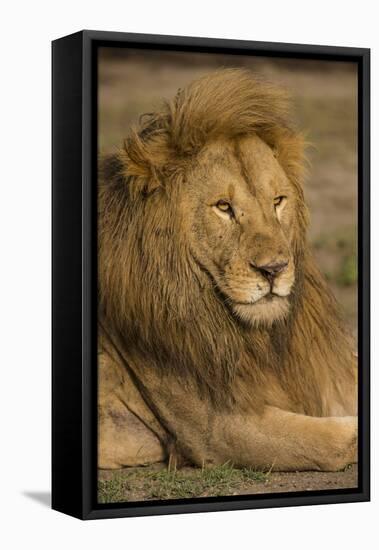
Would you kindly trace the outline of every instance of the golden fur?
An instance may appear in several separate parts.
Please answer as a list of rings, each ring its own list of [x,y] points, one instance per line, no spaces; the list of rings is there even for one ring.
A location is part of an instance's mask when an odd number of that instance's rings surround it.
[[[246,414],[251,411],[259,412],[270,406],[305,415],[322,417],[355,414],[355,364],[351,344],[338,314],[336,303],[314,263],[308,248],[306,234],[308,216],[303,196],[304,144],[302,136],[290,127],[286,94],[252,77],[249,72],[235,69],[216,72],[193,83],[157,113],[146,115],[132,132],[119,153],[102,161],[99,167],[99,301],[100,333],[114,349],[150,408],[166,429],[165,405],[160,405],[161,397],[150,392],[150,380],[160,380],[163,395],[179,381],[189,390],[183,395],[189,407],[199,399],[214,411]],[[288,267],[275,279],[270,291],[258,265],[281,257]],[[236,210],[230,217],[218,209],[216,201],[227,193]],[[191,455],[191,441],[180,441],[179,429],[170,429],[183,454]],[[275,193],[281,194],[285,189],[285,204],[275,212],[271,203]]]

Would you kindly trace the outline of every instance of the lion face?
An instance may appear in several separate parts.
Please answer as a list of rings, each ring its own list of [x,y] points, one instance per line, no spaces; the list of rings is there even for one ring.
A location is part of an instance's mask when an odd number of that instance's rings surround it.
[[[220,299],[240,320],[254,326],[261,324],[271,325],[275,320],[285,317],[289,310],[289,296],[295,280],[295,269],[292,245],[295,223],[295,190],[276,158],[271,148],[256,135],[232,141],[217,141],[207,145],[199,155],[184,187],[181,206],[184,210],[182,218],[186,220],[186,232],[190,242],[190,250],[195,260],[208,275]]]

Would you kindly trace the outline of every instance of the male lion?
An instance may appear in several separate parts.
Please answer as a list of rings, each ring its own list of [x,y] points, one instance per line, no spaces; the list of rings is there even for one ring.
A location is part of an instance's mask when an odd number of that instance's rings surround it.
[[[120,468],[179,458],[198,466],[231,462],[237,467],[273,468],[277,470],[338,470],[357,460],[356,359],[337,312],[336,303],[314,263],[306,241],[307,215],[302,188],[303,164],[303,139],[288,124],[287,101],[283,93],[253,78],[248,71],[234,69],[215,72],[191,84],[157,113],[146,115],[118,154],[103,160],[100,167],[99,198],[99,468]]]

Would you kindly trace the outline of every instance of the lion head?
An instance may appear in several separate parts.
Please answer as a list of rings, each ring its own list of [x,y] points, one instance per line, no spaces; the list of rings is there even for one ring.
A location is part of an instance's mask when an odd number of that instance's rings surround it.
[[[141,232],[146,235],[147,228],[154,229],[150,237],[162,242],[163,234],[169,239],[164,254],[170,256],[170,249],[180,234],[180,242],[189,264],[196,263],[193,277],[200,268],[220,301],[239,321],[253,325],[271,324],[289,314],[291,293],[294,287],[299,254],[304,238],[306,213],[301,185],[303,142],[301,136],[290,129],[287,119],[287,100],[283,93],[253,78],[249,72],[240,70],[223,70],[201,79],[182,92],[160,113],[146,116],[140,128],[134,130],[117,159],[113,159],[113,166],[118,163],[119,176],[124,182],[124,193],[137,204],[144,202],[144,213],[149,204],[153,210],[159,209],[159,218],[155,212],[150,220],[140,218]],[[180,276],[173,270],[166,274],[170,278]],[[136,217],[142,213],[133,206]]]
[[[207,273],[225,306],[233,312],[238,320],[253,325],[270,324],[288,314],[290,309],[290,295],[294,285],[296,274],[294,245],[298,224],[296,208],[299,198],[296,189],[277,159],[274,150],[257,134],[227,139],[219,139],[206,145],[187,174],[180,199],[180,211],[183,227],[192,256],[201,268]]]
[[[270,372],[280,373],[286,385],[286,364],[296,366],[306,355],[305,333],[310,335],[321,351],[332,346],[336,357],[341,355],[345,340],[334,312],[335,304],[308,253],[306,239],[307,215],[303,192],[304,145],[302,136],[290,126],[287,94],[251,76],[248,71],[234,69],[215,72],[180,90],[173,101],[165,104],[161,111],[142,117],[139,127],[132,130],[121,151],[100,163],[99,210],[99,307],[101,323],[121,336],[130,364],[152,365],[165,371],[189,375],[215,396],[231,394],[231,381]],[[320,376],[320,365],[315,363],[308,368],[307,378]],[[327,326],[321,311],[335,319]]]

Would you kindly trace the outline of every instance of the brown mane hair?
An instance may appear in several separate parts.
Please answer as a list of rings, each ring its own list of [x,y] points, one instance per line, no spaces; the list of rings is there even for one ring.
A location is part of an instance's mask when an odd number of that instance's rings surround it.
[[[351,348],[337,312],[336,304],[308,252],[306,240],[307,215],[302,188],[304,162],[302,137],[290,128],[287,98],[284,93],[255,78],[247,71],[234,69],[215,72],[180,90],[172,102],[164,104],[160,112],[143,116],[139,128],[133,129],[120,153],[101,161],[99,184],[99,308],[100,324],[109,336],[121,343],[123,356],[137,374],[152,367],[164,376],[175,376],[196,387],[202,397],[221,407],[231,406],[237,402],[258,407],[275,397],[275,404],[282,404],[312,415],[323,415],[323,392],[340,377],[353,376],[350,353]],[[249,329],[237,321],[220,300],[207,275],[195,264],[179,225],[176,207],[181,185],[185,184],[186,171],[206,143],[219,137],[233,138],[256,133],[272,148],[297,193],[297,223],[294,255],[296,259],[297,283],[291,296],[292,308],[288,318],[268,328]],[[309,357],[310,346],[316,351]]]

